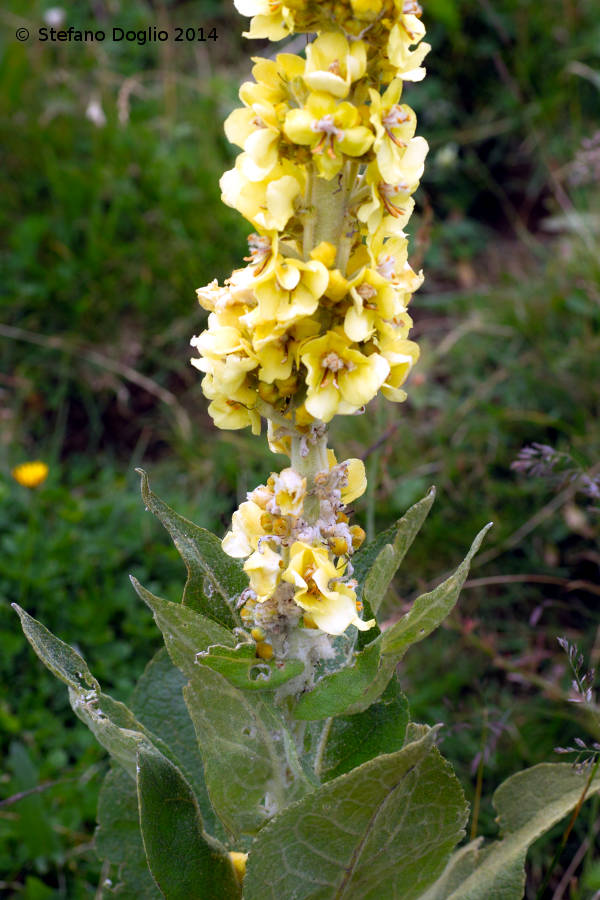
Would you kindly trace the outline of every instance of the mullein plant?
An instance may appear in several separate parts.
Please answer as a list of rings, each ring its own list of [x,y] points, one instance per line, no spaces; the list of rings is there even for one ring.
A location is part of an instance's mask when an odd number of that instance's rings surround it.
[[[253,79],[240,88],[242,104],[224,123],[227,135],[242,151],[221,181],[224,202],[238,209],[253,227],[246,262],[220,287],[216,281],[197,291],[200,303],[209,313],[207,329],[192,340],[211,416],[218,428],[260,430],[264,418],[270,450],[285,457],[285,465],[247,495],[223,540],[180,517],[152,492],[142,471],[143,501],[169,531],[189,571],[181,604],[165,601],[133,581],[137,593],[150,607],[167,646],[148,665],[128,707],[104,693],[81,656],[17,606],[25,633],[43,662],[68,685],[72,707],[110,753],[113,763],[100,794],[96,848],[105,863],[98,896],[272,900],[366,900],[372,898],[439,900],[517,900],[524,894],[524,863],[528,845],[598,788],[566,764],[544,764],[511,777],[494,794],[502,836],[484,847],[480,838],[460,847],[469,813],[462,788],[435,745],[440,728],[412,723],[396,669],[404,654],[440,624],[453,607],[487,527],[480,532],[460,567],[434,590],[417,598],[404,618],[382,632],[375,621],[386,591],[433,503],[433,489],[390,528],[365,546],[363,529],[350,521],[350,507],[366,489],[365,465],[358,459],[339,461],[327,444],[327,425],[337,415],[358,415],[379,392],[395,403],[406,398],[402,386],[418,356],[406,307],[424,277],[409,267],[406,228],[427,152],[412,109],[402,101],[404,82],[422,80],[427,46],[420,5],[412,0],[237,0],[237,9],[252,19],[247,37],[277,41],[299,33],[315,35],[302,56],[285,52],[254,60]]]

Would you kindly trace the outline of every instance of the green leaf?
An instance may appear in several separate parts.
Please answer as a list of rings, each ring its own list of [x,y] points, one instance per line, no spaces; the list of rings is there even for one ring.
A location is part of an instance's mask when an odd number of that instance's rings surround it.
[[[525,888],[525,874],[524,867],[528,848],[538,838],[568,814],[579,802],[589,774],[576,772],[571,765],[543,763],[510,777],[495,792],[494,801],[503,838],[481,849],[471,843],[468,859],[463,861],[461,884],[453,879],[456,888],[449,894],[442,879],[425,896],[426,900],[493,900],[522,900]],[[596,775],[588,791],[587,798],[600,791],[600,775]],[[453,858],[451,865],[458,865]]]
[[[24,634],[38,656],[52,673],[71,688],[82,693],[99,690],[101,686],[92,675],[83,657],[67,644],[56,637],[47,629],[14,602],[12,606],[19,616]]]
[[[409,611],[402,619],[385,632],[382,637],[382,655],[393,655],[398,661],[410,646],[422,640],[438,627],[447,616],[457,602],[460,592],[469,572],[471,560],[478,550],[487,531],[493,526],[490,522],[477,535],[465,559],[453,574],[432,591],[418,597]]]
[[[367,709],[381,694],[387,685],[397,664],[411,645],[421,641],[443,621],[456,603],[463,584],[468,574],[471,560],[478,549],[486,532],[491,527],[491,523],[482,529],[475,539],[465,559],[454,573],[434,590],[417,598],[408,613],[397,623],[356,654],[354,663],[350,666],[325,676],[317,683],[313,690],[300,698],[294,713],[297,718],[311,720],[346,714],[355,714]]]
[[[407,699],[400,689],[398,680],[394,677],[381,697],[364,712],[351,716],[337,717],[332,720],[322,758],[319,774],[323,783],[351,770],[381,754],[394,753],[404,745],[409,715]]]
[[[15,604],[14,607],[20,616],[24,632],[39,658],[61,680],[68,686],[69,700],[74,712],[90,729],[98,741],[126,770],[132,778],[136,778],[136,756],[140,742],[152,744],[167,757],[171,756],[168,746],[145,728],[126,705],[103,693],[98,682],[91,674],[84,659],[75,650],[55,636],[40,623]]]
[[[156,885],[149,871],[140,831],[136,785],[121,767],[110,769],[105,778],[100,791],[97,816],[98,824],[94,839],[96,852],[101,859],[106,860],[118,867],[118,882],[111,888],[103,887],[102,894],[116,895],[125,900],[162,900],[163,895]]]
[[[353,704],[359,700],[374,682],[379,668],[381,651],[380,646],[380,637],[357,654],[355,664],[325,676],[316,684],[313,690],[303,695],[298,702],[294,711],[295,718],[307,720],[321,719],[342,714]]]
[[[252,847],[244,884],[244,900],[279,900],[285,896],[298,900],[378,900],[395,897],[410,900],[416,899],[441,872],[451,851],[463,835],[467,811],[461,788],[451,769],[433,747],[435,730],[428,730],[395,753],[379,757],[326,784],[309,796],[289,807],[261,830]]]
[[[353,560],[354,576],[363,584],[362,601],[368,603],[373,613],[377,613],[392,580],[427,516],[435,499],[435,488],[432,487],[424,497],[410,508],[402,518],[380,535],[362,552],[357,553]]]
[[[218,673],[205,666],[197,666],[189,685],[184,690],[184,696],[194,725],[204,764],[205,778],[212,805],[226,828],[234,834],[256,832],[274,814],[313,788],[301,768],[294,744],[279,711],[270,705],[261,694],[238,690]]]
[[[135,778],[136,754],[139,742],[150,737],[128,708],[101,691],[99,684],[91,674],[84,659],[75,650],[55,636],[40,623],[15,604],[12,604],[20,617],[24,632],[37,655],[54,674],[68,686],[70,703],[75,713],[92,731],[101,745]]]
[[[211,806],[204,779],[203,763],[199,750],[194,728],[183,697],[183,687],[188,681],[172,663],[164,647],[153,658],[138,681],[131,702],[132,710],[139,720],[152,734],[168,745],[171,757],[194,791],[206,829],[211,834],[222,840],[226,840],[226,835]]]
[[[478,838],[462,847],[452,855],[440,878],[421,896],[418,900],[446,900],[453,892],[458,887],[469,877],[477,863],[483,838]]]
[[[255,643],[243,643],[233,648],[213,645],[206,650],[197,654],[197,663],[210,668],[224,676],[231,684],[245,690],[273,690],[304,672],[304,664],[299,660],[277,661],[267,661],[257,658]]]
[[[237,623],[233,612],[237,599],[242,591],[248,587],[248,580],[239,561],[228,556],[222,549],[220,539],[211,533],[177,514],[150,490],[147,476],[143,469],[135,469],[141,475],[141,494],[146,507],[158,518],[169,533],[186,566],[188,575],[183,596],[183,604],[190,607],[229,628],[234,627]]]
[[[134,578],[130,576],[134,588],[140,597],[152,610],[157,626],[162,632],[167,650],[173,662],[189,678],[197,668],[195,660],[197,653],[206,649],[213,644],[235,647],[236,639],[231,632],[211,619],[188,607],[162,599],[154,595],[145,588]]]
[[[241,895],[233,866],[224,848],[206,835],[198,806],[192,790],[176,767],[149,745],[141,745],[138,749],[138,803],[142,838],[150,870],[166,900],[187,900],[191,897],[201,900],[235,900]]]

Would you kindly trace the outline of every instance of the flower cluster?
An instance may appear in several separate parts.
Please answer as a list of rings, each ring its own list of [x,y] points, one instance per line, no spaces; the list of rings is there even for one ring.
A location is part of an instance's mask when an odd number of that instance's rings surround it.
[[[418,345],[407,338],[413,324],[406,308],[424,278],[409,266],[406,227],[428,148],[425,139],[415,136],[416,116],[402,100],[403,82],[421,80],[426,52],[420,6],[411,0],[235,0],[239,12],[252,17],[248,37],[278,40],[297,32],[317,32],[303,56],[282,52],[273,59],[254,58],[253,80],[241,86],[242,107],[233,111],[224,125],[229,140],[241,149],[235,164],[221,179],[222,201],[239,211],[253,225],[245,267],[236,269],[222,287],[215,281],[197,291],[199,302],[209,313],[207,329],[191,341],[199,355],[191,361],[204,374],[202,385],[214,423],[224,429],[250,428],[260,434],[261,416],[268,420],[271,449],[291,456],[291,466],[254,491],[234,516],[233,528],[222,543],[227,553],[244,559],[250,585],[241,614],[260,647],[267,625],[281,618],[338,635],[350,625],[369,627],[357,614],[350,562],[361,528],[350,528],[344,508],[357,463],[352,461],[327,469],[322,451],[325,426],[337,415],[357,414],[380,392],[394,402],[406,398],[401,386],[418,357]]]
[[[225,125],[228,138],[242,149],[235,166],[220,179],[224,202],[240,211],[253,225],[246,267],[235,271],[222,288],[216,281],[197,292],[201,305],[210,312],[207,330],[192,341],[201,356],[192,362],[206,374],[202,383],[213,419],[220,428],[260,427],[260,412],[267,405],[300,428],[358,411],[381,390],[390,400],[404,400],[401,386],[418,356],[418,346],[407,338],[412,324],[406,306],[423,279],[408,264],[404,227],[413,209],[412,195],[421,177],[428,144],[415,135],[416,116],[401,100],[403,81],[423,77],[420,64],[428,48],[421,40],[424,33],[417,4],[379,2],[342,4],[256,2],[238,3],[239,11],[254,15],[250,35],[277,39],[293,29],[322,31],[306,50],[306,58],[282,52],[273,60],[257,58],[253,69],[254,81],[243,84],[239,94],[245,106],[231,113]],[[365,21],[360,38],[350,33],[348,24]]]
[[[257,642],[259,656],[267,658],[272,654],[272,644],[264,638],[274,639],[280,629],[287,630],[291,619],[307,628],[319,628],[330,634],[342,634],[351,623],[363,631],[375,623],[360,620],[352,572],[351,557],[364,541],[364,531],[358,525],[350,526],[346,507],[364,492],[366,485],[364,463],[354,458],[337,465],[333,451],[328,450],[329,469],[316,473],[311,484],[293,468],[289,467],[271,475],[265,484],[252,491],[233,516],[232,527],[223,540],[223,548],[230,556],[245,559],[244,569],[248,575],[250,586],[241,597],[241,618]],[[305,500],[309,491],[318,504],[318,515],[312,524],[304,515]]]

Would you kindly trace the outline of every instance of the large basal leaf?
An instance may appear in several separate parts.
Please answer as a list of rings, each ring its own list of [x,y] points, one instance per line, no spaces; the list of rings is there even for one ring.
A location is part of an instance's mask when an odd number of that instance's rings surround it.
[[[161,739],[168,747],[171,754],[181,772],[194,791],[207,832],[221,840],[226,840],[226,835],[211,806],[204,780],[203,764],[197,742],[195,731],[183,697],[183,687],[188,681],[172,663],[165,648],[161,648],[147,666],[136,686],[130,705],[138,720],[155,736]]]
[[[95,836],[95,849],[100,858],[109,862],[117,868],[118,876],[108,885],[105,880],[99,888],[98,897],[117,896],[123,900],[162,900],[163,895],[156,885],[149,871],[140,831],[136,783],[120,766],[108,772],[100,790],[98,808],[98,825]]]
[[[188,575],[183,596],[183,603],[230,628],[238,624],[233,611],[240,593],[248,586],[248,580],[239,560],[231,558],[223,551],[220,539],[205,529],[180,516],[150,490],[147,476],[143,469],[135,469],[141,475],[141,494],[146,507],[158,518],[169,533],[186,566]]]
[[[254,833],[277,812],[312,789],[312,785],[302,771],[293,741],[278,710],[269,704],[262,694],[238,690],[222,676],[208,667],[198,666],[189,684],[184,690],[184,696],[194,725],[204,764],[205,778],[212,805],[227,829],[233,834]]]
[[[451,769],[433,747],[434,731],[426,729],[398,752],[379,757],[326,784],[309,796],[288,808],[262,829],[252,846],[244,886],[244,900],[281,900],[288,897],[297,900],[393,900],[415,900],[441,872],[452,849],[463,835],[467,811],[461,788]]]
[[[393,677],[382,696],[365,711],[355,715],[332,718],[326,737],[317,773],[323,782],[333,779],[382,754],[390,754],[400,749],[404,744],[409,716],[408,701],[400,689],[398,679]]]
[[[410,508],[395,524],[378,536],[363,550],[359,551],[353,558],[354,575],[362,586],[362,600],[367,602],[373,613],[377,613],[392,580],[427,516],[435,499],[435,488],[432,487],[424,497]]]
[[[238,900],[240,891],[233,866],[228,855],[220,844],[206,835],[198,806],[192,790],[176,767],[151,747],[142,745],[138,748],[137,787],[141,832],[149,868],[166,900]]]
[[[302,674],[304,667],[303,661],[295,659],[284,661],[268,661],[257,658],[255,643],[242,643],[233,648],[213,645],[208,650],[198,653],[196,659],[197,664],[209,667],[223,676],[233,685],[244,690],[260,691],[276,689],[291,679]]]
[[[581,797],[589,773],[578,773],[569,764],[541,764],[510,777],[495,791],[494,800],[503,839],[481,848],[476,841],[469,846],[469,852],[458,859],[451,858],[449,869],[421,900],[522,900],[525,888],[525,874],[524,867],[528,848],[533,842],[574,809]],[[587,793],[588,798],[600,791],[600,776],[596,776]],[[456,866],[460,866],[461,879],[460,884],[455,874]],[[448,887],[455,887],[449,894]]]
[[[206,650],[210,645],[222,645],[234,647],[237,642],[233,634],[221,625],[191,608],[159,598],[142,586],[135,578],[131,577],[132,584],[140,597],[152,610],[157,625],[163,635],[167,650],[173,662],[186,676],[190,677],[196,669],[196,656],[198,652]]]
[[[434,590],[417,598],[405,616],[391,628],[381,634],[356,655],[353,665],[324,677],[318,682],[313,690],[300,698],[295,711],[296,718],[310,720],[361,712],[379,697],[389,682],[395,668],[410,646],[422,640],[442,623],[456,603],[469,571],[470,563],[491,524],[482,529],[475,539],[465,559],[454,573]]]

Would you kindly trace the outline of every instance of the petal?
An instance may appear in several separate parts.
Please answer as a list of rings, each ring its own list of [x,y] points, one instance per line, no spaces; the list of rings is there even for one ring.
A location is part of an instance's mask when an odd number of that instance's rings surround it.
[[[330,383],[320,388],[306,398],[305,407],[310,414],[316,418],[324,422],[329,422],[336,413],[339,404],[340,394],[338,390],[334,385]]]

